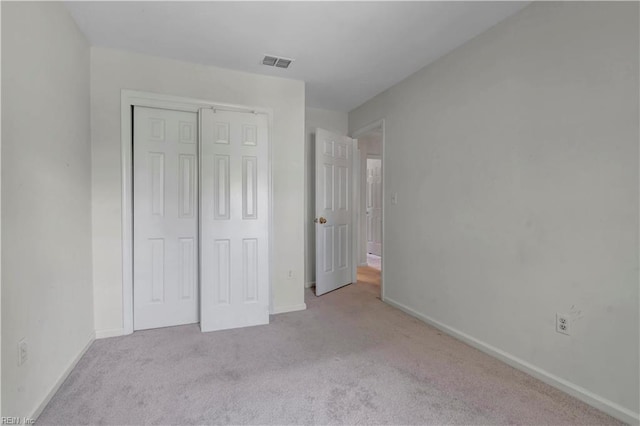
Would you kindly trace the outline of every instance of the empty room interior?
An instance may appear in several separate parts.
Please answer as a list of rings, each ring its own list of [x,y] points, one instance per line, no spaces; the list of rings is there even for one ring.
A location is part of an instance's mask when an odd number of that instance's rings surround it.
[[[525,424],[529,425],[640,424],[640,180],[640,2],[471,1],[238,2],[21,2],[1,1],[0,412],[3,424]]]

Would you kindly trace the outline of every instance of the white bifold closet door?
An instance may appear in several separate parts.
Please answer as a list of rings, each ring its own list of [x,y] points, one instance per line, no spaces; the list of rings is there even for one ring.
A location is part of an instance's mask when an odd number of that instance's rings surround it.
[[[133,180],[134,274],[134,330],[171,326],[198,322],[197,250],[198,246],[198,165],[197,157],[198,143],[197,113],[138,107],[134,107]]]
[[[201,331],[209,331],[265,324],[269,322],[269,131],[267,115],[242,112],[214,111],[210,109],[200,109],[201,158],[200,251]]]

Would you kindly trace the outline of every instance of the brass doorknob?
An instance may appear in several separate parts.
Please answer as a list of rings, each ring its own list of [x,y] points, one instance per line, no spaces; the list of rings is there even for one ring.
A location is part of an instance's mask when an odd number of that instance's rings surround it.
[[[323,217],[320,217],[319,220],[317,219],[314,220],[314,222],[318,223],[318,220],[320,224],[324,224],[328,221]]]

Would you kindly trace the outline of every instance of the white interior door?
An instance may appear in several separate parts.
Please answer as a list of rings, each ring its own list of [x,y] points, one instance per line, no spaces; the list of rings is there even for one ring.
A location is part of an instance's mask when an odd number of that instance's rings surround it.
[[[134,107],[133,169],[134,285],[134,329],[137,330],[193,323],[198,322],[197,252],[198,247],[197,130],[197,114],[193,113],[150,108]]]
[[[215,111],[203,108],[200,112],[201,136],[201,222],[200,233],[201,325],[202,332],[264,324],[269,322],[269,150],[269,133],[267,115],[241,112]]]
[[[316,129],[316,201],[316,295],[320,295],[336,289],[352,282],[352,264],[351,260],[352,246],[352,221],[353,139],[336,134],[323,129]]]
[[[366,209],[367,248],[367,253],[381,256],[382,236],[382,163],[381,159],[373,158],[367,158]]]

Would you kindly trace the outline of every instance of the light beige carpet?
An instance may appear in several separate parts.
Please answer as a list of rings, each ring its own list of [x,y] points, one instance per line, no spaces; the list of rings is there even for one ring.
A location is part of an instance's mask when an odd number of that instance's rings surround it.
[[[552,425],[619,424],[614,419],[541,382],[498,361],[381,302],[378,298],[379,286],[364,283],[348,286],[320,297],[306,292],[308,310],[272,316],[271,325],[211,333],[201,333],[196,325],[137,332],[130,336],[99,340],[93,344],[39,418],[38,424],[421,424],[509,424]]]

